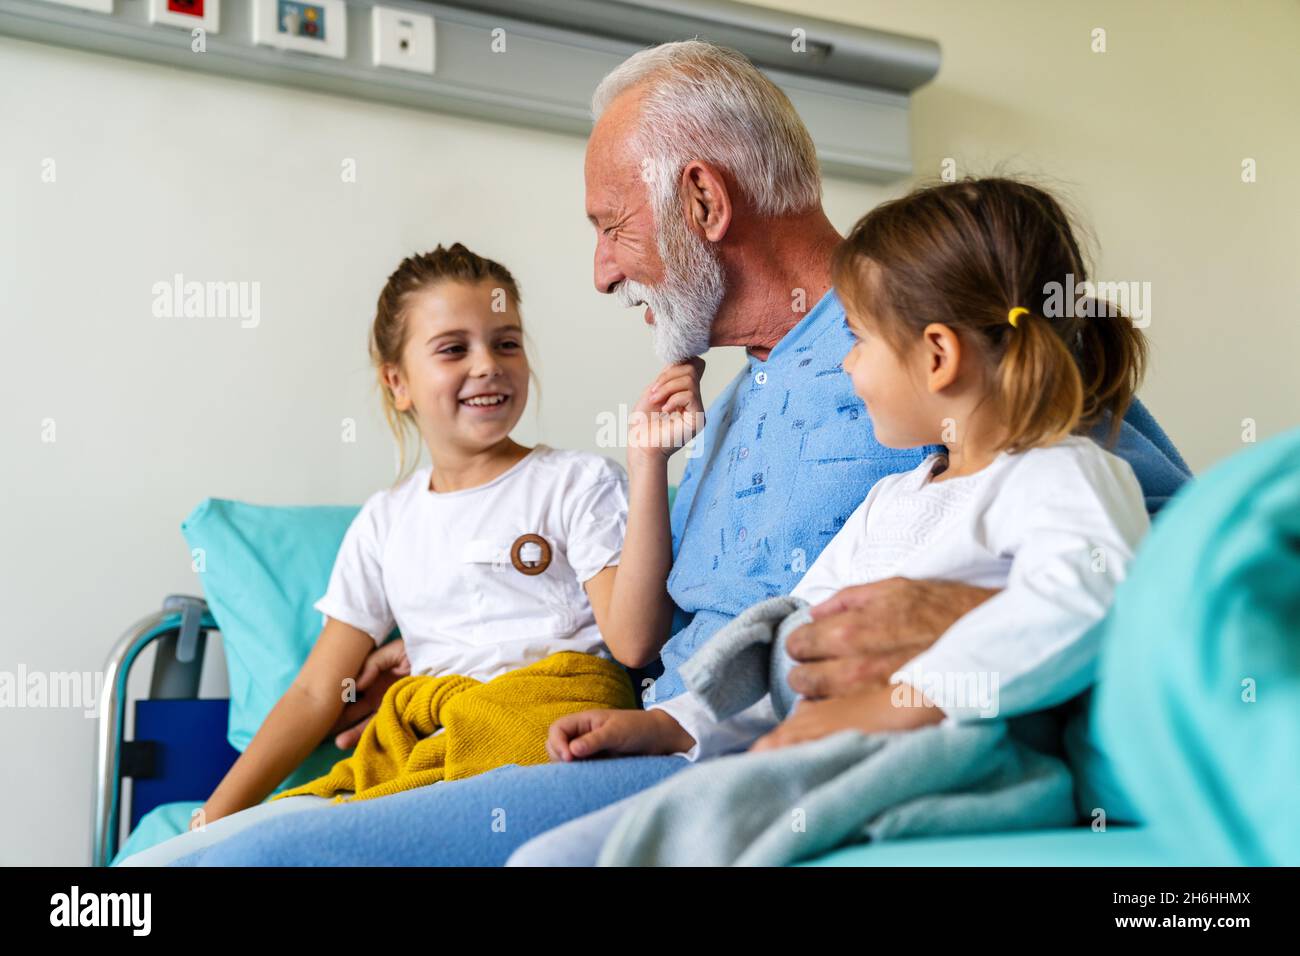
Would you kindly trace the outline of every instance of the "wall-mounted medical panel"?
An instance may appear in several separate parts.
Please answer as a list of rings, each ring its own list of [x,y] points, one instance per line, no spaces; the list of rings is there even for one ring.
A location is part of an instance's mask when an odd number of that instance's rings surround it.
[[[108,15],[42,0],[0,0],[0,33],[209,72],[486,119],[581,134],[590,130],[590,97],[600,78],[633,52],[652,43],[699,36],[743,51],[786,91],[808,125],[826,173],[880,181],[910,174],[909,93],[933,77],[940,64],[935,42],[719,0],[461,0],[453,4],[397,0],[227,0],[221,6],[221,31],[194,45],[188,33],[149,22],[150,3],[118,0]],[[373,15],[376,5],[433,20],[433,73],[424,55],[409,58],[411,68],[394,68],[385,37],[375,37],[387,19]]]

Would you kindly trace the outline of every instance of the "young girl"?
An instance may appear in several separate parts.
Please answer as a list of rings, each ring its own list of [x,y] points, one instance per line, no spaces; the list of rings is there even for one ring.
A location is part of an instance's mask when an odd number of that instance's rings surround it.
[[[602,711],[565,716],[553,726],[548,744],[553,760],[582,759],[601,752],[685,753],[690,759],[751,743],[755,751],[814,740],[842,730],[903,730],[942,721],[1014,716],[1056,704],[1087,688],[1097,654],[1096,625],[1149,523],[1142,492],[1130,466],[1084,435],[1102,425],[1114,437],[1143,372],[1146,346],[1141,332],[1104,302],[1058,310],[1051,290],[1076,287],[1086,279],[1084,263],[1065,214],[1054,198],[1033,186],[1003,179],[983,179],[925,188],[878,207],[861,219],[836,254],[832,275],[856,341],[843,362],[883,444],[901,449],[941,443],[948,448],[913,471],[882,478],[822,552],[792,594],[816,605],[844,588],[890,577],[955,580],[1001,591],[956,622],[939,640],[878,686],[852,696],[802,701],[779,725],[769,697],[733,718],[717,722],[690,692],[641,712]],[[584,823],[575,821],[538,840],[520,859],[544,860],[543,844],[582,839]],[[584,818],[588,834],[601,832],[593,817]]]
[[[669,536],[656,533],[667,510],[666,457],[692,434],[683,409],[703,410],[688,384],[660,397],[655,407],[677,409],[669,418],[633,417],[630,506],[643,533],[628,532],[628,481],[619,466],[596,454],[519,445],[509,437],[527,403],[530,368],[524,348],[519,289],[507,269],[457,244],[403,260],[379,297],[370,343],[388,420],[400,444],[402,473],[406,473],[408,428],[418,432],[432,462],[368,498],[345,535],[325,594],[315,606],[325,617],[324,627],[298,676],[196,817],[190,832],[130,858],[132,865],[157,865],[194,851],[272,814],[329,805],[333,799],[364,799],[514,763],[545,763],[547,727],[557,716],[594,707],[631,709],[636,703],[629,678],[610,653],[627,663],[652,660],[667,637],[671,608],[664,584],[671,558]],[[352,757],[338,763],[329,775],[261,802],[321,741],[340,718],[349,685],[395,626],[401,631],[410,674],[390,687]],[[636,558],[620,573],[622,555]]]

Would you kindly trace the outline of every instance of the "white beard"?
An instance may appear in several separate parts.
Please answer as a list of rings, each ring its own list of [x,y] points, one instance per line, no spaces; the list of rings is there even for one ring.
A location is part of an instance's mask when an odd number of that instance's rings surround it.
[[[659,231],[658,246],[664,266],[664,279],[654,288],[627,279],[618,286],[619,300],[628,307],[643,302],[654,312],[654,347],[661,361],[672,365],[702,354],[709,348],[711,328],[725,292],[725,280],[720,261],[711,246],[686,228],[684,224],[670,217],[671,226]]]

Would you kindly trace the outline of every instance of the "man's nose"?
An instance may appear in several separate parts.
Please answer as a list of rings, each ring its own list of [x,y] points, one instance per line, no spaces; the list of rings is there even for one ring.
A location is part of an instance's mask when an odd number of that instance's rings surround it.
[[[626,277],[616,262],[606,241],[601,237],[597,242],[594,260],[594,283],[597,291],[603,294],[611,294],[620,282],[624,281]]]

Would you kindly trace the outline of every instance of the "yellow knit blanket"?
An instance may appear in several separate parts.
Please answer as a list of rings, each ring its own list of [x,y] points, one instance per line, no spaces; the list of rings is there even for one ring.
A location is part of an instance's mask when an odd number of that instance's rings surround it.
[[[566,714],[595,708],[630,708],[636,705],[633,688],[625,670],[618,663],[592,655],[568,651],[557,653],[527,667],[505,673],[486,683],[466,676],[407,676],[394,683],[388,690],[351,756],[336,763],[328,774],[276,795],[272,799],[309,794],[334,798],[334,803],[371,799],[439,782],[470,777],[509,764],[540,764],[548,761],[545,744],[551,722]],[[440,725],[444,732],[433,735]]]

